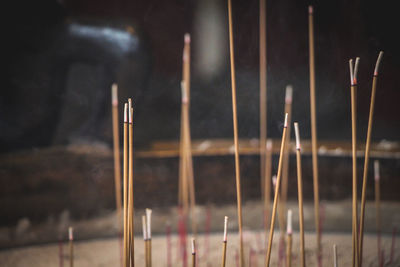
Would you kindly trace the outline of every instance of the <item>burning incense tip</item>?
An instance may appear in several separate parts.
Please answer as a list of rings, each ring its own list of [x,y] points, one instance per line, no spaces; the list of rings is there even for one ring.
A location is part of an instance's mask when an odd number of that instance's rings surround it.
[[[228,216],[225,216],[224,221],[224,232],[223,241],[226,242],[227,242],[227,232],[228,220]]]
[[[380,179],[380,175],[379,162],[380,161],[376,160],[374,162],[374,172],[375,180],[378,181]]]
[[[299,150],[301,149],[300,138],[299,130],[298,125],[298,124],[296,121],[294,124],[295,133],[296,143],[296,149]]]
[[[291,85],[287,85],[286,89],[285,102],[286,104],[290,104],[292,103],[292,99],[293,89]]]
[[[118,106],[118,87],[116,83],[113,83],[112,86],[112,105],[114,106]]]
[[[193,254],[195,254],[196,253],[195,248],[195,238],[192,237],[191,242],[192,255]]]
[[[354,81],[352,82],[355,84],[357,84],[357,80],[358,68],[360,59],[358,56],[355,61],[354,71],[353,76]]]
[[[292,234],[292,210],[290,209],[288,210],[287,219],[287,234],[290,235]]]
[[[353,67],[353,59],[350,59],[349,62],[350,73],[350,77],[351,85],[353,85],[354,76],[353,71],[354,70]]]
[[[287,128],[288,117],[288,113],[285,113],[284,127],[285,128]]]
[[[146,209],[147,226],[147,238],[150,239],[151,239],[151,218],[152,210],[150,209]]]
[[[128,121],[128,103],[125,103],[124,106],[124,123],[127,123]]]
[[[73,241],[74,237],[73,239],[73,227],[69,227],[68,230],[69,236],[69,240],[72,241]]]
[[[132,124],[133,122],[133,108],[130,108],[129,111],[129,123]]]
[[[374,72],[374,76],[377,76],[378,75],[378,71],[381,60],[383,56],[383,51],[380,51],[375,67]]]
[[[272,178],[272,182],[275,189],[277,181],[277,177],[275,174]]]
[[[309,14],[313,14],[313,7],[311,6],[309,6],[308,9]]]
[[[142,217],[142,224],[143,238],[145,242],[147,239],[147,230],[146,221],[146,217],[144,214]]]
[[[184,36],[184,41],[187,45],[188,44],[191,42],[191,38],[189,33],[186,33]]]
[[[268,139],[266,143],[266,147],[267,151],[273,150],[272,149],[273,143],[271,139]]]

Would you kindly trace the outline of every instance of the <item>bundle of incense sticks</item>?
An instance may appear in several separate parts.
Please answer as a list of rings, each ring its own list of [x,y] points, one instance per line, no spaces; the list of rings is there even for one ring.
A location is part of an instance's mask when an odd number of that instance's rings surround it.
[[[70,267],[73,267],[74,265],[74,254],[73,239],[74,241],[73,232],[73,227],[69,227],[68,229],[69,243],[69,253]]]
[[[128,99],[128,103],[124,105],[124,151],[123,155],[124,157],[123,161],[124,179],[124,233],[123,266],[125,267],[134,266],[134,225],[133,220],[134,216],[133,177],[133,112],[132,103],[131,99]]]
[[[287,236],[287,250],[286,254],[287,258],[287,267],[291,267],[292,255],[292,236],[293,232],[292,227],[292,211],[293,210],[289,209],[287,215],[287,232],[286,230]]]
[[[269,236],[267,249],[266,256],[266,266],[268,267],[270,263],[270,258],[271,254],[272,244],[274,232],[274,226],[277,208],[279,195],[281,177],[282,167],[282,161],[284,148],[286,143],[286,139],[287,135],[286,135],[288,119],[288,114],[285,114],[284,126],[282,136],[282,140],[281,144],[279,160],[278,167],[277,179],[276,182],[274,198],[272,214],[271,218]]]
[[[352,161],[353,169],[352,174],[353,180],[352,189],[352,237],[353,243],[352,247],[353,255],[353,259],[352,263],[353,267],[358,265],[359,260],[358,238],[358,227],[357,204],[357,162],[356,147],[357,143],[356,132],[356,106],[357,84],[357,78],[359,62],[360,59],[357,57],[353,69],[353,61],[351,58],[349,61],[350,72],[351,88],[351,110],[352,132]]]
[[[190,211],[192,227],[192,234],[196,236],[197,229],[197,225],[195,213],[195,190],[192,157],[191,147],[190,126],[190,57],[190,34],[185,34],[184,38],[183,61],[183,78],[181,84],[182,96],[181,119],[181,129],[180,152],[180,164],[179,187],[179,205],[183,206],[184,212],[186,215],[190,205]]]
[[[300,258],[301,266],[305,267],[305,248],[304,231],[303,198],[302,174],[301,159],[301,151],[300,134],[298,124],[296,121],[294,124],[296,143],[296,155],[297,169],[298,191],[298,196],[299,214],[299,218],[300,240],[300,254],[301,260]]]
[[[309,16],[308,15],[309,27],[309,62],[310,84],[310,104],[311,126],[312,155],[313,177],[314,204],[315,221],[315,225],[317,240],[317,256],[322,253],[321,248],[321,235],[320,230],[319,207],[319,189],[318,166],[317,129],[316,120],[316,110],[315,87],[315,67],[314,44],[314,40],[313,7],[309,6],[308,10]]]
[[[227,241],[227,232],[228,222],[228,218],[229,217],[225,216],[224,221],[224,232],[223,236],[222,251],[222,261],[221,266],[224,267],[225,267],[226,263],[226,259]]]
[[[375,67],[373,76],[371,96],[370,104],[369,119],[367,133],[365,150],[365,154],[363,176],[363,180],[361,202],[360,225],[359,249],[359,257],[360,267],[362,264],[363,246],[364,224],[365,209],[366,195],[367,177],[368,173],[369,159],[370,146],[372,129],[375,100],[377,82],[378,76],[379,66],[383,55],[383,51],[380,51]]]

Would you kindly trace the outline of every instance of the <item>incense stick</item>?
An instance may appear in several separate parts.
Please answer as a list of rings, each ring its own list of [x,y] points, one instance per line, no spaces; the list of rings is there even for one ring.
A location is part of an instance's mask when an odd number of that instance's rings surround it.
[[[357,82],[357,78],[359,59],[357,56],[355,63],[354,70],[353,67],[353,62],[351,59],[349,62],[350,69],[351,87],[351,111],[352,133],[352,167],[353,165],[352,178],[353,183],[352,186],[352,226],[352,230],[353,244],[352,248],[353,252],[353,266],[358,266],[358,229],[357,200],[357,162],[356,147],[357,143],[356,130],[357,130],[356,123],[356,114],[357,116],[356,108]]]
[[[146,209],[146,217],[147,223],[146,221],[147,230],[146,235],[147,233],[148,252],[147,257],[148,255],[148,266],[151,267],[152,265],[152,241],[151,224],[151,220],[152,210],[150,209]]]
[[[196,253],[195,244],[195,240],[193,237],[191,241],[192,255],[192,267],[195,267],[196,265]]]
[[[119,123],[118,118],[118,88],[117,84],[112,84],[112,115],[113,135],[113,139],[114,161],[114,168],[115,190],[116,204],[118,221],[120,234],[121,234],[122,221],[121,220],[122,213],[121,211],[122,207],[121,198],[122,198],[121,193],[121,171],[120,160],[119,137],[119,132],[118,127]]]
[[[304,231],[303,198],[302,174],[301,157],[301,150],[300,135],[299,131],[298,124],[296,121],[294,124],[296,143],[296,154],[297,170],[298,192],[299,217],[300,237],[300,249],[301,263],[301,267],[305,267],[305,248]]]
[[[285,114],[288,113],[288,122],[286,142],[284,150],[283,164],[282,169],[282,186],[281,195],[282,211],[284,211],[286,211],[286,208],[288,189],[289,163],[290,148],[291,126],[292,101],[293,89],[291,85],[286,85],[285,102]],[[285,216],[284,212],[282,212],[282,230],[285,223]]]
[[[315,223],[317,239],[317,254],[320,255],[321,253],[321,242],[319,218],[319,188],[318,167],[317,136],[316,113],[315,84],[315,67],[314,44],[314,38],[313,15],[313,7],[309,5],[309,18],[308,16],[309,24],[309,61],[310,83],[310,103],[311,125],[312,156],[313,176],[314,203]]]
[[[266,145],[266,158],[265,156],[266,161],[265,168],[264,190],[264,218],[265,238],[265,242],[267,239],[267,234],[269,226],[268,224],[269,220],[270,209],[271,203],[271,196],[270,198],[271,192],[271,180],[272,158],[272,151],[273,145],[272,140],[268,139]]]
[[[186,125],[188,122],[188,115],[187,110],[188,102],[188,92],[185,85],[185,83],[182,79],[181,85],[182,99],[182,106],[181,137],[181,146],[180,151],[181,155],[180,162],[181,166],[180,167],[181,192],[181,203],[183,206],[183,210],[186,217],[189,205],[188,182],[188,168],[187,159],[188,161],[187,152],[187,131],[188,127]]]
[[[375,192],[375,196],[376,222],[377,242],[377,250],[379,262],[381,261],[381,227],[380,198],[380,180],[379,161],[375,159],[374,164],[374,168]]]
[[[265,180],[266,174],[266,164],[265,153],[267,134],[267,63],[266,40],[266,0],[260,0],[259,5],[260,12],[259,23],[259,31],[260,36],[259,43],[259,51],[260,79],[260,101],[259,105],[260,119],[260,165],[261,187],[261,191],[262,197],[266,195],[262,192],[265,188],[264,183],[270,179]]]
[[[242,225],[242,217],[241,194],[241,189],[239,157],[238,131],[237,120],[236,92],[235,69],[234,55],[233,32],[232,11],[232,7],[231,0],[228,0],[228,6],[229,28],[229,33],[230,55],[231,81],[232,91],[232,106],[234,138],[235,158],[235,168],[236,180],[237,202],[238,215],[239,237],[239,257],[240,267],[244,266],[243,236]]]
[[[363,247],[364,225],[365,208],[366,198],[366,191],[368,171],[371,136],[373,121],[374,110],[376,90],[378,74],[379,67],[383,54],[382,50],[379,54],[375,67],[373,78],[370,107],[369,118],[366,143],[364,164],[363,177],[362,193],[361,202],[360,225],[359,249],[359,257],[360,267],[362,264]]]
[[[124,199],[124,238],[123,261],[123,266],[128,267],[129,265],[128,240],[129,240],[128,235],[128,103],[124,103],[124,113],[123,136],[124,134],[123,141],[123,185],[124,191],[123,189]]]
[[[128,152],[129,159],[128,164],[128,185],[129,189],[128,198],[128,213],[129,241],[129,245],[130,263],[132,267],[134,267],[134,224],[133,220],[134,216],[134,209],[133,186],[133,111],[132,106],[131,99],[128,99],[129,121],[128,137],[129,141]]]
[[[69,227],[68,231],[69,235],[69,255],[70,263],[70,267],[73,267],[74,265],[74,254],[73,239],[74,241],[73,232],[73,227]]]
[[[145,266],[148,267],[148,244],[147,227],[146,216],[144,215],[142,215],[142,230],[143,234],[144,248],[145,262]]]
[[[338,267],[337,258],[337,246],[335,243],[333,246],[333,267]]]
[[[228,220],[228,216],[225,216],[224,221],[224,231],[222,247],[222,262],[221,267],[225,267],[226,262],[226,258],[227,240],[227,232]]]
[[[292,210],[289,209],[288,211],[287,218],[287,254],[286,252],[287,258],[287,267],[291,267],[292,253],[292,232],[293,234],[292,227]]]
[[[283,153],[287,135],[286,135],[288,119],[288,114],[285,114],[285,118],[281,144],[279,161],[278,166],[278,170],[277,179],[274,198],[272,214],[271,219],[269,237],[267,250],[266,257],[266,266],[268,267],[270,263],[270,260],[272,245],[274,230],[274,226],[277,207],[278,202],[278,198],[280,186],[282,167],[282,163]]]

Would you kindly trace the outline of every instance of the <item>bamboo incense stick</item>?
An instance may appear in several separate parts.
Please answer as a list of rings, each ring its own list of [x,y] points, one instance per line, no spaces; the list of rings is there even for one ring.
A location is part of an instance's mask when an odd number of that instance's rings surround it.
[[[228,216],[225,216],[224,221],[224,231],[222,247],[222,262],[221,267],[225,267],[226,262],[226,258],[227,242],[227,232],[228,220]]]
[[[122,212],[122,207],[121,198],[122,200],[121,191],[121,177],[120,154],[119,130],[118,107],[118,86],[114,83],[112,86],[112,115],[113,135],[113,139],[114,161],[114,169],[115,191],[116,202],[117,214],[117,220],[119,228],[119,234],[121,237],[122,229],[122,218],[121,220]]]
[[[333,246],[333,267],[338,267],[337,258],[337,246],[335,243]]]
[[[183,80],[181,83],[182,102],[181,129],[180,154],[181,152],[180,159],[180,179],[181,191],[180,189],[181,197],[181,203],[185,216],[186,216],[188,209],[189,204],[188,185],[188,177],[187,179],[188,172],[187,167],[188,169],[187,159],[188,161],[187,152],[187,142],[186,133],[187,129],[186,125],[187,121],[187,111],[186,113],[188,103],[188,99],[187,90],[185,86],[185,82]]]
[[[124,134],[123,141],[123,185],[124,191],[123,189],[124,199],[124,239],[123,260],[123,267],[129,267],[129,256],[128,249],[129,245],[128,244],[129,240],[128,235],[128,103],[124,103],[124,115],[123,136]]]
[[[374,167],[375,193],[375,201],[376,223],[377,243],[377,250],[379,262],[381,262],[381,227],[380,198],[380,180],[379,161],[375,159],[374,163]]]
[[[288,210],[287,219],[287,254],[286,252],[287,260],[287,267],[291,267],[292,255],[292,232],[293,234],[292,225],[292,210],[290,209]]]
[[[260,12],[259,21],[259,33],[260,37],[259,42],[259,54],[260,76],[260,112],[260,165],[261,187],[261,194],[265,197],[263,191],[265,188],[264,183],[270,179],[265,180],[266,164],[265,153],[267,134],[267,63],[266,40],[266,0],[260,0],[259,5]]]
[[[309,24],[309,61],[310,83],[310,103],[311,125],[312,156],[313,176],[314,205],[315,221],[315,226],[317,238],[317,255],[321,255],[321,235],[320,230],[319,207],[319,188],[318,165],[317,129],[316,114],[315,84],[315,67],[314,44],[314,38],[313,15],[313,7],[309,5],[309,18],[308,16]]]
[[[276,182],[274,199],[273,206],[272,214],[271,218],[269,236],[267,250],[266,257],[266,261],[265,263],[267,267],[269,267],[272,245],[274,230],[274,226],[278,200],[280,185],[281,178],[282,166],[283,153],[287,135],[286,135],[288,119],[288,115],[286,112],[285,117],[284,126],[283,130],[281,146],[280,151],[280,155],[278,165],[277,182]]]
[[[366,196],[366,191],[368,171],[371,136],[373,121],[374,110],[376,90],[378,76],[379,66],[383,55],[383,51],[380,51],[375,67],[374,71],[370,104],[369,119],[367,132],[367,136],[365,150],[365,154],[363,174],[363,180],[361,202],[360,225],[359,249],[359,258],[360,266],[362,265],[363,247],[364,225],[365,210]]]
[[[193,237],[191,241],[192,259],[192,267],[195,267],[196,265],[196,253],[195,244],[195,240]]]
[[[266,161],[265,166],[264,191],[264,220],[265,236],[265,240],[267,240],[267,234],[269,226],[268,221],[269,223],[269,218],[271,202],[271,180],[272,158],[272,151],[273,145],[272,140],[268,139],[266,143],[266,155],[265,157]]]
[[[232,12],[232,7],[231,0],[228,0],[228,6],[229,28],[229,33],[230,55],[231,81],[232,91],[232,106],[234,138],[235,158],[235,168],[236,180],[237,202],[238,215],[239,237],[239,257],[240,267],[244,267],[244,257],[243,242],[242,219],[241,191],[240,171],[239,154],[238,134],[237,117],[236,94],[235,68],[234,55],[233,31]]]
[[[148,244],[147,227],[146,216],[144,215],[142,215],[142,228],[143,234],[144,248],[145,262],[145,266],[148,267]]]
[[[129,134],[128,137],[129,141],[128,152],[129,159],[128,164],[128,184],[129,188],[128,199],[128,215],[129,237],[129,247],[130,261],[131,267],[134,267],[134,224],[133,220],[134,216],[134,209],[133,186],[133,110],[132,106],[131,99],[128,99],[129,117],[129,125],[128,130]]]
[[[69,237],[69,253],[70,267],[73,267],[74,265],[74,250],[73,239],[74,241],[73,232],[73,227],[69,227],[68,229]]]
[[[352,188],[352,226],[352,230],[353,244],[352,248],[353,252],[353,266],[358,266],[358,258],[359,260],[358,251],[358,226],[357,203],[357,162],[356,147],[357,143],[356,130],[357,130],[356,123],[356,111],[357,79],[358,67],[359,63],[359,59],[357,56],[353,70],[353,62],[351,59],[349,62],[350,69],[351,87],[351,104],[352,138],[352,166],[353,164],[352,179],[353,183]]]
[[[150,209],[146,209],[146,217],[147,223],[146,221],[147,230],[146,235],[147,233],[148,252],[147,257],[148,255],[148,267],[151,267],[152,265],[152,242],[151,225],[151,220],[152,210]]]
[[[282,171],[282,188],[281,195],[282,211],[285,211],[286,211],[286,208],[288,189],[289,163],[290,148],[291,126],[292,102],[293,89],[291,85],[287,85],[286,87],[285,100],[285,115],[287,112],[288,116],[288,124],[287,131],[286,144],[284,149],[284,153]],[[285,214],[282,212],[282,217],[281,215],[283,221],[281,222],[284,226],[285,222]]]
[[[299,217],[300,243],[300,257],[301,267],[305,267],[305,251],[304,228],[304,224],[303,201],[303,195],[302,176],[301,155],[301,151],[300,134],[297,121],[294,124],[296,143],[296,154],[297,170],[298,192]]]

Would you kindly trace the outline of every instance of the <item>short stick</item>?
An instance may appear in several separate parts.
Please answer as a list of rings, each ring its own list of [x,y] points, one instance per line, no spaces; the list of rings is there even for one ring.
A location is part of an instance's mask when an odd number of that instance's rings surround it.
[[[233,32],[232,11],[232,7],[231,0],[228,0],[228,6],[229,28],[229,33],[230,55],[231,78],[232,94],[232,103],[234,136],[235,158],[235,168],[236,180],[237,202],[238,215],[239,237],[239,257],[240,267],[244,267],[244,257],[243,242],[242,219],[241,192],[240,170],[239,155],[238,133],[237,118],[236,93],[235,68],[234,55]]]
[[[298,124],[296,121],[294,124],[296,143],[296,154],[297,170],[298,192],[299,217],[300,237],[300,255],[301,267],[305,267],[305,250],[304,229],[304,223],[303,202],[302,170],[301,161],[301,149],[300,136]]]
[[[318,166],[317,127],[316,120],[316,110],[315,87],[315,67],[314,44],[314,38],[313,15],[313,7],[309,5],[309,61],[310,83],[310,105],[311,123],[312,155],[313,177],[314,204],[316,234],[317,236],[317,255],[321,255],[321,240],[320,231],[319,208],[319,189]]]
[[[287,258],[287,267],[291,267],[292,253],[292,232],[293,234],[292,227],[292,212],[289,208],[287,216],[287,254],[286,252]]]
[[[229,217],[225,216],[224,223],[224,231],[222,247],[222,262],[221,267],[225,267],[226,262],[226,258],[227,240],[227,234],[228,218]]]
[[[74,250],[73,239],[74,241],[73,232],[73,227],[69,227],[68,231],[69,235],[69,253],[70,267],[73,267],[74,265]]]
[[[285,114],[285,119],[282,137],[278,167],[277,181],[276,184],[272,213],[270,225],[270,229],[268,243],[266,257],[266,261],[265,263],[267,267],[269,267],[272,245],[274,230],[274,226],[278,200],[280,186],[282,167],[282,161],[284,148],[286,141],[286,135],[288,114]]]
[[[364,168],[363,173],[363,180],[362,191],[361,202],[360,225],[359,249],[359,258],[360,266],[362,266],[363,247],[364,225],[365,210],[366,196],[366,191],[368,171],[371,136],[373,122],[374,108],[375,102],[376,88],[378,76],[379,65],[383,55],[382,50],[379,54],[376,64],[373,77],[372,89],[371,96],[370,104],[369,119],[367,132],[367,136],[365,150]]]

